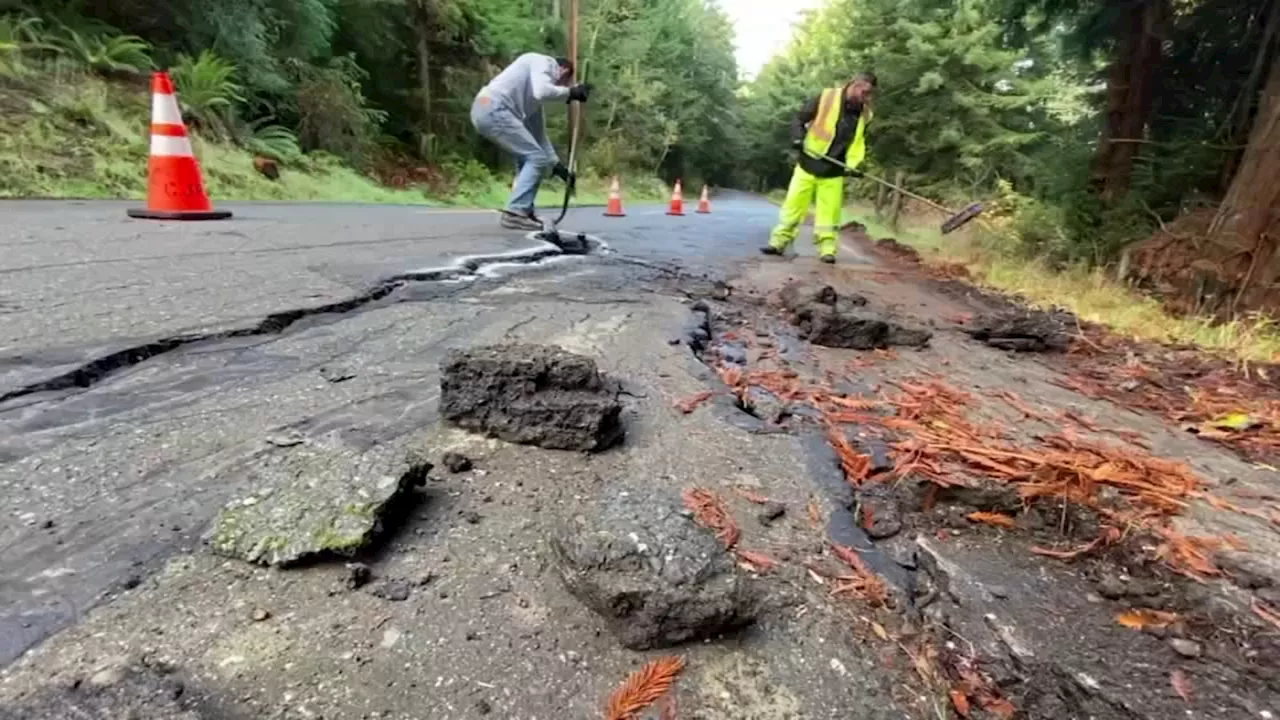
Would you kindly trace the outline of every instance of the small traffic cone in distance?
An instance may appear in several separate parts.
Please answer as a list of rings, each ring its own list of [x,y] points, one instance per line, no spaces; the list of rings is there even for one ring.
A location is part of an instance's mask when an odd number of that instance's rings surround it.
[[[680,216],[684,215],[683,209],[682,188],[681,180],[677,179],[674,186],[670,207],[666,214],[676,216]]]
[[[710,208],[708,187],[704,184],[702,191],[701,196],[696,212],[703,214],[708,214],[711,212]]]
[[[604,215],[608,217],[621,217],[625,216],[622,204],[619,180],[617,176],[614,176],[611,184],[606,211]]]
[[[214,210],[204,187],[201,172],[190,142],[169,74],[165,70],[152,74],[152,108],[147,207],[143,209],[129,209],[126,214],[133,218],[171,220],[217,220],[232,217],[231,211]]]

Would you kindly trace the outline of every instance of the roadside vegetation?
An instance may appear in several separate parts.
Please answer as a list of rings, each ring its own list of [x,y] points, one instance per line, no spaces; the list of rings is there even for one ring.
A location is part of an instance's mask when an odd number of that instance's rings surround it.
[[[1280,356],[1280,329],[1269,315],[1255,312],[1224,321],[1204,315],[1172,313],[1160,300],[1116,280],[1113,273],[1104,268],[1082,264],[1055,267],[1040,259],[993,251],[987,244],[992,237],[990,228],[980,226],[944,236],[939,230],[939,216],[931,211],[905,213],[895,230],[872,203],[855,202],[846,207],[845,222],[855,221],[865,226],[867,235],[873,239],[892,238],[917,250],[926,264],[963,266],[976,284],[1024,299],[1027,303],[1041,308],[1060,307],[1071,311],[1083,321],[1105,325],[1122,334],[1142,340],[1179,345],[1194,345],[1241,363],[1272,363]]]
[[[504,200],[514,173],[507,158],[473,133],[468,108],[476,90],[514,56],[528,50],[562,54],[566,46],[561,2],[488,0],[185,0],[155,5],[128,0],[0,2],[0,197],[138,197],[145,191],[148,74],[157,67],[171,71],[213,195],[222,199],[308,199],[441,203],[495,206]],[[665,200],[676,177],[691,187],[705,181],[725,185],[733,154],[722,152],[729,128],[721,122],[738,84],[730,27],[723,14],[697,0],[650,0],[619,5],[592,4],[581,16],[581,66],[587,80],[610,90],[588,109],[580,157],[579,203],[605,202],[609,177],[621,176],[627,201]],[[551,107],[548,119],[553,140],[567,159],[567,112]],[[282,179],[272,182],[254,171],[254,157],[275,162]],[[564,186],[549,181],[540,205],[556,205]]]
[[[1144,0],[1140,2],[1001,0],[941,4],[922,0],[826,0],[798,29],[791,44],[743,91],[742,108],[753,188],[784,187],[791,167],[776,149],[785,146],[787,128],[781,120],[821,87],[841,82],[853,69],[873,69],[880,79],[875,120],[869,132],[868,173],[904,181],[909,188],[958,209],[978,199],[986,202],[985,222],[968,229],[970,251],[991,284],[1018,287],[1042,302],[1058,303],[1145,336],[1191,341],[1270,360],[1277,345],[1269,319],[1280,299],[1280,182],[1280,3],[1275,0]],[[889,206],[877,185],[868,180],[852,183],[854,200]]]
[[[1269,358],[1276,343],[1269,318],[1280,299],[1280,52],[1280,0],[1145,0],[1138,2],[999,0],[941,4],[922,0],[828,0],[805,16],[790,45],[749,82],[738,77],[731,24],[716,3],[699,0],[581,0],[580,76],[598,88],[585,112],[579,203],[605,201],[608,177],[622,176],[626,202],[663,201],[677,177],[692,194],[704,183],[776,194],[789,178],[788,119],[806,98],[864,68],[881,78],[867,169],[953,207],[983,199],[989,208],[966,242],[987,277],[1140,334],[1201,343],[1252,358]],[[178,0],[158,5],[131,0],[0,0],[0,196],[140,197],[145,188],[147,74],[155,67],[171,68],[214,198],[347,200],[497,206],[512,182],[509,161],[472,131],[467,115],[474,91],[514,56],[528,50],[565,53],[565,0]],[[886,206],[874,182],[851,182],[851,200]],[[566,154],[567,113],[551,109],[549,131]],[[281,171],[274,182],[254,171],[255,159],[270,159]],[[555,205],[562,187],[549,181],[539,205]]]

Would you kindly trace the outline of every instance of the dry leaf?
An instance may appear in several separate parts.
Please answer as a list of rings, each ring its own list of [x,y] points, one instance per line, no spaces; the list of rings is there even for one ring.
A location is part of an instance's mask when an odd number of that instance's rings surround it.
[[[887,631],[879,622],[871,621],[870,623],[876,636],[883,641],[890,641],[891,639]]]
[[[844,575],[836,578],[836,587],[832,592],[832,596],[846,594],[865,601],[874,606],[888,605],[890,598],[889,588],[882,579],[871,571],[855,550],[838,544],[832,544],[833,553],[854,572],[850,575]]]
[[[966,515],[966,518],[974,522],[982,523],[997,527],[1012,529],[1016,527],[1015,520],[1011,517],[1002,513],[988,512],[973,512]]]
[[[713,391],[703,391],[683,400],[679,401],[675,404],[675,408],[684,414],[692,413],[696,408],[712,397]]]
[[[807,511],[811,524],[816,528],[820,528],[822,524],[822,519],[821,508],[816,500],[811,500],[807,505]]]
[[[753,504],[766,505],[770,500],[769,498],[761,494],[746,488],[739,487],[735,491],[742,497]]]
[[[982,703],[983,709],[1001,718],[1008,719],[1013,718],[1017,712],[1016,709],[1010,701],[1002,697],[993,697],[985,699]]]
[[[1274,609],[1269,607],[1259,599],[1254,598],[1251,603],[1251,608],[1258,617],[1280,630],[1280,613]]]
[[[1116,621],[1121,625],[1128,628],[1140,630],[1147,628],[1162,628],[1167,627],[1177,621],[1178,617],[1177,613],[1148,609],[1132,609],[1116,616]]]
[[[951,702],[957,714],[964,719],[970,717],[970,705],[966,695],[963,691],[956,689],[952,689],[949,694]]]
[[[1170,675],[1170,679],[1171,685],[1175,692],[1186,702],[1191,702],[1192,697],[1190,681],[1182,670],[1178,669],[1174,669]]]
[[[628,677],[611,695],[606,706],[605,714],[606,720],[632,720],[642,711],[656,702],[671,689],[685,665],[683,657],[671,656],[651,661]]]
[[[779,562],[771,557],[763,553],[754,551],[738,549],[736,554],[740,561],[749,566],[748,568],[757,572],[764,573],[768,573],[778,566]]]
[[[695,521],[702,526],[715,531],[717,536],[728,550],[734,548],[741,537],[741,530],[728,511],[722,499],[712,491],[700,488],[692,488],[684,491],[683,496],[684,505],[693,512]]]

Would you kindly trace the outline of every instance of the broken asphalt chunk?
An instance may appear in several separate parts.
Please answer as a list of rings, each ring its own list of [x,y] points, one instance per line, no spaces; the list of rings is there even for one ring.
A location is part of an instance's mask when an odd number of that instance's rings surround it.
[[[803,337],[814,344],[830,347],[864,350],[880,349],[895,345],[922,347],[931,340],[931,331],[907,328],[864,309],[866,298],[856,295],[840,296],[829,286],[814,287],[798,282],[791,282],[780,291],[779,299]]]
[[[510,442],[555,449],[599,452],[622,440],[621,405],[614,393],[608,391],[593,360],[550,345],[510,344],[451,351],[442,363],[440,410],[443,417],[459,427]]]
[[[366,451],[334,439],[260,453],[232,472],[242,477],[230,480],[234,485],[255,488],[254,494],[230,502],[221,512],[207,538],[214,553],[264,565],[285,566],[333,555],[349,556],[371,543],[382,529],[382,516],[398,503],[406,500],[413,487],[421,483],[430,465],[411,461],[389,446],[376,446]]]
[[[446,452],[442,457],[441,463],[451,472],[455,474],[470,471],[473,466],[472,460],[466,456],[456,452]]]
[[[331,383],[337,384],[352,379],[357,376],[354,372],[342,367],[323,366],[318,371],[322,378]]]
[[[589,608],[602,616],[624,647],[637,650],[670,646],[689,641],[715,636],[751,623],[756,613],[756,595],[747,578],[736,570],[734,561],[712,533],[696,525],[675,498],[654,494],[619,493],[560,526],[550,540],[554,561],[568,591]]]
[[[979,315],[963,331],[978,341],[1000,349],[1022,352],[1053,352],[1064,351],[1068,348],[1070,339],[1065,327],[1066,313],[1050,313],[1037,310],[1017,309]]]

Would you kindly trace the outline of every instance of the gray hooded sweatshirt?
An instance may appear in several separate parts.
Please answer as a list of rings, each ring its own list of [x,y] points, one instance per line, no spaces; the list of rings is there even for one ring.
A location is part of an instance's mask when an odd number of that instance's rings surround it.
[[[535,53],[527,53],[520,56],[492,80],[480,91],[479,95],[486,95],[492,100],[494,110],[507,110],[524,123],[539,144],[555,156],[546,132],[542,104],[553,101],[566,101],[570,89],[556,84],[562,70],[554,57]]]

